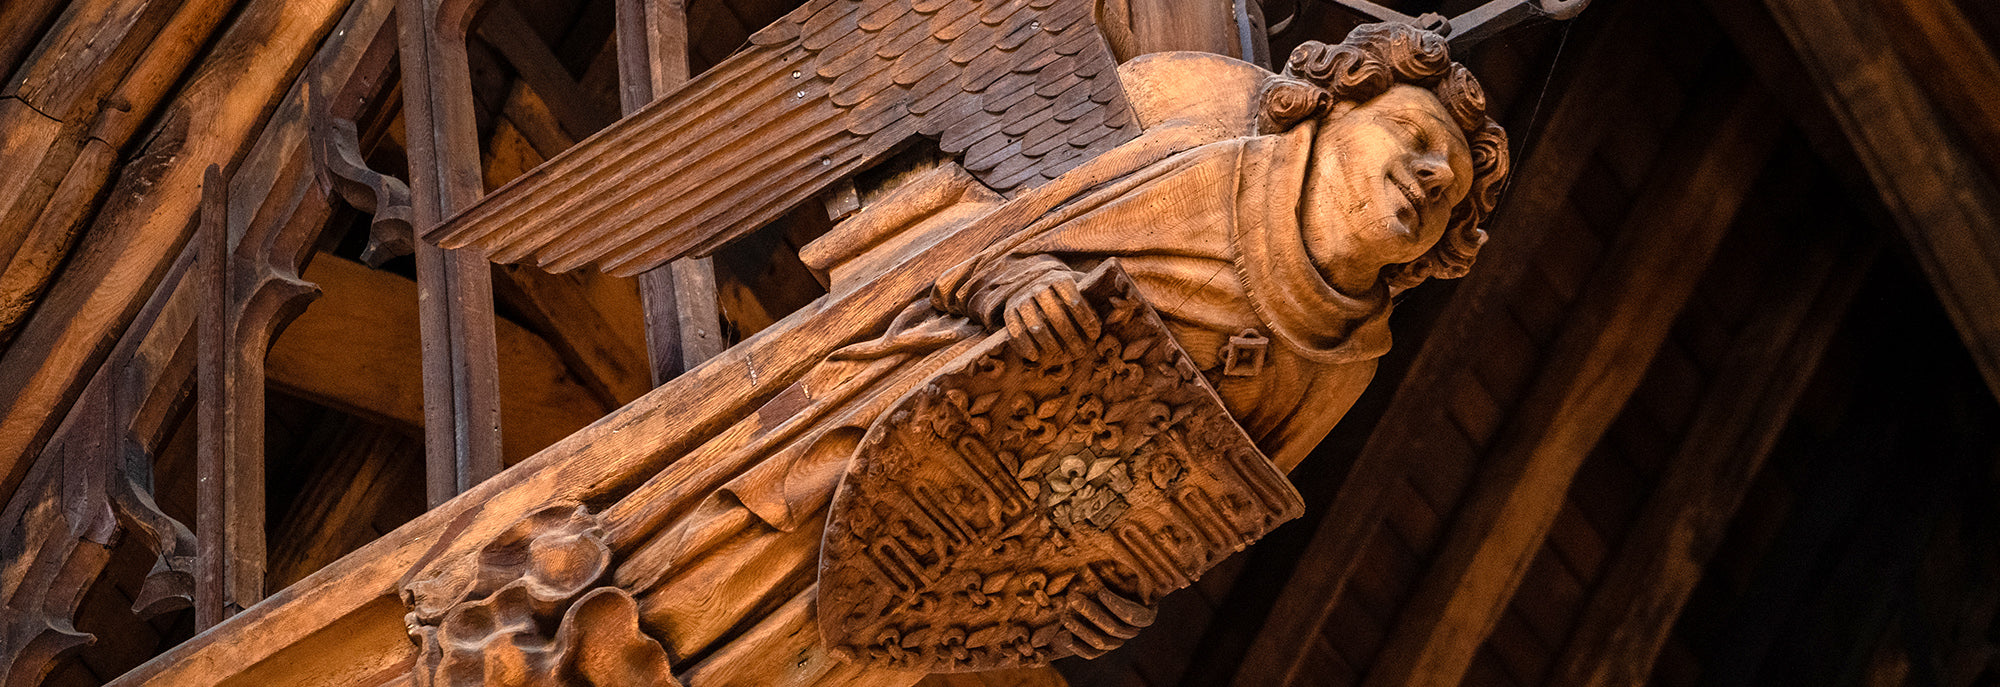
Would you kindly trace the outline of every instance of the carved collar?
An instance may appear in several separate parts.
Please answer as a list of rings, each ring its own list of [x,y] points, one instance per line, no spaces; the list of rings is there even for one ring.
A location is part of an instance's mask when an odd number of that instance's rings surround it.
[[[1329,283],[1313,263],[1305,245],[1300,210],[1316,126],[1308,121],[1284,133],[1253,138],[1244,143],[1239,163],[1237,217],[1232,229],[1238,275],[1256,314],[1271,328],[1273,336],[1314,362],[1333,364],[1361,361],[1381,356],[1391,346],[1387,319],[1391,304],[1386,283],[1378,283],[1373,291],[1359,296],[1344,293]]]

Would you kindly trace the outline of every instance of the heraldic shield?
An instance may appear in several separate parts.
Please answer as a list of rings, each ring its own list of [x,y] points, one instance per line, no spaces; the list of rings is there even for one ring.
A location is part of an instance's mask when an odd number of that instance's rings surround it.
[[[1029,361],[1010,347],[1006,330],[993,334],[902,399],[870,427],[834,498],[821,553],[818,616],[823,638],[833,656],[874,665],[926,672],[972,671],[1043,664],[1066,655],[1096,656],[1119,645],[1152,621],[1158,599],[1191,583],[1221,559],[1303,512],[1299,493],[1251,441],[1116,262],[1108,261],[1082,280],[1081,291],[1102,325],[1092,348],[1069,361]]]

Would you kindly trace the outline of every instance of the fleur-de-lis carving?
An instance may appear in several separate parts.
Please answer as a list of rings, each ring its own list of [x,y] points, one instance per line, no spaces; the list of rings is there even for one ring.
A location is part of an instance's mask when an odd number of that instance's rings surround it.
[[[1086,396],[1072,415],[1070,429],[1088,445],[1102,451],[1116,451],[1123,439],[1123,429],[1117,425],[1106,422],[1104,403],[1094,396]]]

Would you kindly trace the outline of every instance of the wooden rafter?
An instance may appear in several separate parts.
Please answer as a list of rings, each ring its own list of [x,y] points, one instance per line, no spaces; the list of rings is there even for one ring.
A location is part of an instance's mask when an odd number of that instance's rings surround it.
[[[616,120],[616,113],[584,92],[548,45],[522,15],[512,0],[489,2],[475,29],[480,39],[492,46],[515,68],[522,82],[535,92],[551,111],[570,138],[580,140]]]
[[[248,4],[198,68],[164,110],[147,146],[122,169],[107,201],[98,208],[76,251],[0,360],[0,399],[9,399],[0,416],[0,494],[9,494],[97,365],[103,361],[109,342],[126,326],[191,234],[202,172],[210,164],[231,165],[240,158],[306,62],[300,58],[331,31],[349,0],[267,1]]]
[[[1639,195],[1604,265],[1573,310],[1549,360],[1494,453],[1487,458],[1438,555],[1367,676],[1366,685],[1456,685],[1504,611],[1565,500],[1572,476],[1634,391],[1774,148],[1780,120],[1756,91],[1741,83],[1725,88],[1713,108],[1671,137],[1665,148],[1672,153],[1656,168],[1654,184]]]
[[[1951,143],[1953,123],[1924,93],[1921,77],[1901,60],[1876,11],[1860,0],[1767,0],[1763,3],[1863,166],[1927,275],[1992,391],[2000,396],[2000,317],[1994,317],[1993,304],[2000,303],[2000,235],[1992,231],[1992,218],[2000,216],[2000,188],[1972,152]],[[1995,123],[1988,119],[1965,122],[1983,141],[1993,136]],[[1940,13],[1957,11],[1926,0],[1924,11]],[[1953,46],[1955,50],[1987,52],[1982,43]],[[1952,76],[1960,80],[1984,70],[1981,66]],[[1989,51],[1985,60],[1968,60],[1966,64],[1991,63]]]
[[[1779,256],[1779,277],[1761,293],[1774,298],[1758,307],[1751,324],[1736,339],[1698,403],[1697,415],[1663,476],[1596,586],[1547,683],[1552,686],[1603,687],[1644,683],[1703,572],[1803,394],[1871,263],[1878,242],[1840,229],[1841,220],[1827,216],[1824,230],[1800,254]]]

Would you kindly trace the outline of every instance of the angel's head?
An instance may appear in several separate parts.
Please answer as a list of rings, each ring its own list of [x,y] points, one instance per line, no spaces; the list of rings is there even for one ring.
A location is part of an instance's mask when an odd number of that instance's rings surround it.
[[[1265,131],[1289,130],[1306,121],[1314,122],[1311,166],[1302,198],[1301,219],[1308,250],[1327,279],[1347,291],[1364,291],[1383,283],[1396,292],[1431,278],[1455,278],[1465,274],[1487,236],[1479,225],[1493,209],[1509,168],[1505,132],[1486,115],[1484,91],[1466,68],[1450,60],[1443,37],[1403,24],[1384,23],[1359,26],[1340,45],[1306,42],[1292,53],[1284,74],[1265,89],[1260,120]]]

